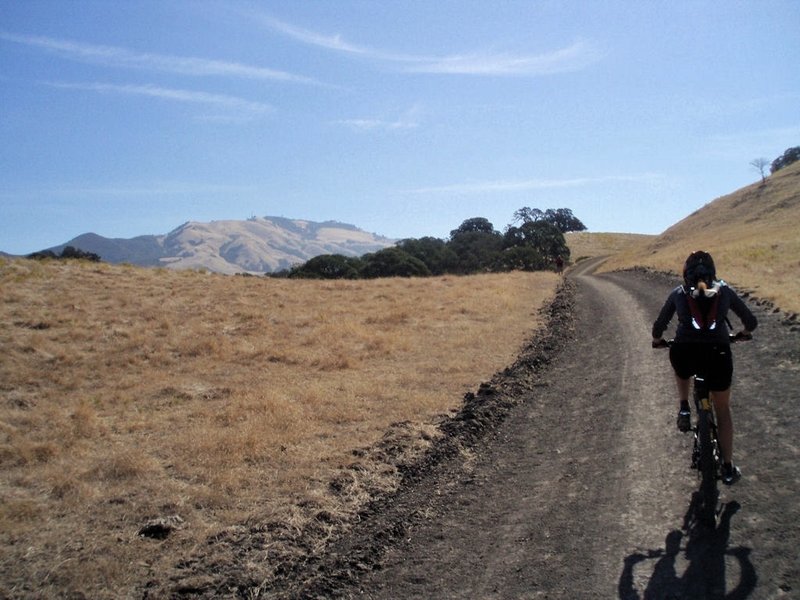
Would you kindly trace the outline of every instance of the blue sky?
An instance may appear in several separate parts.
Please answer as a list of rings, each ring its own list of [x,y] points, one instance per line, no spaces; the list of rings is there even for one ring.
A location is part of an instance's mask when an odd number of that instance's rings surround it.
[[[445,237],[466,218],[486,217],[501,231],[519,207],[569,208],[593,231],[658,233],[706,203],[759,179],[751,160],[773,159],[800,142],[800,3],[795,0],[746,2],[480,1],[286,1],[252,2],[0,0],[0,251],[26,253],[62,243],[86,231],[113,238],[166,233],[182,223],[272,215],[321,221],[339,220],[388,237]]]

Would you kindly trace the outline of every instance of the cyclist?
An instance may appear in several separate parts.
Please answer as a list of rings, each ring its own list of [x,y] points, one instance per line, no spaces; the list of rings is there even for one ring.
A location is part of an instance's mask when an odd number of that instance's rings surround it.
[[[698,371],[697,366],[702,364],[716,413],[721,454],[724,462],[722,477],[723,483],[730,486],[741,478],[741,470],[732,463],[733,445],[733,426],[730,403],[733,366],[727,317],[730,309],[740,318],[744,329],[737,336],[744,339],[751,339],[753,330],[758,326],[756,318],[736,292],[716,277],[714,261],[708,252],[697,251],[690,254],[683,267],[684,283],[671,291],[652,328],[653,347],[665,344],[662,336],[673,316],[677,313],[678,323],[674,342],[670,350],[670,361],[675,373],[680,405],[677,420],[678,430],[686,431],[690,430],[690,414],[689,397],[691,377]]]

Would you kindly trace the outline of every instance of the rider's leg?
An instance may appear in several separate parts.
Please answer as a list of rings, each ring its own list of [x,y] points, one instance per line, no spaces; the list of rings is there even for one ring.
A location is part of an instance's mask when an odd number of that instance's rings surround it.
[[[678,430],[682,432],[687,432],[691,430],[691,414],[689,402],[689,398],[694,365],[696,361],[692,359],[693,349],[691,345],[685,344],[673,344],[670,349],[670,361],[674,371],[679,403],[679,408],[676,423]]]
[[[691,379],[684,379],[676,374],[676,381],[679,399],[679,409],[677,419],[677,427],[680,432],[689,432],[691,428],[691,419],[690,406],[688,401]]]
[[[692,376],[694,372],[694,367],[697,362],[693,355],[694,353],[692,345],[686,344],[674,344],[670,349],[670,361],[674,371],[678,394],[678,398],[680,405],[680,409],[689,409],[688,403],[691,389]]]
[[[691,378],[684,379],[676,374],[675,376],[679,399],[679,403],[683,405],[688,402],[691,385]]]
[[[718,434],[721,454],[725,463],[731,463],[733,450],[733,424],[730,406],[731,388],[721,391],[715,391],[711,392],[711,396],[714,406],[717,418]]]

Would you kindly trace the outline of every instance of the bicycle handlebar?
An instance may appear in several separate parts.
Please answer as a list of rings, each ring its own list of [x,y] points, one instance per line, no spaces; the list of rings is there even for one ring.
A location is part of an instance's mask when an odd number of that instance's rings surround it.
[[[729,342],[733,343],[745,341],[751,341],[753,338],[752,334],[741,331],[735,334],[729,334]],[[660,340],[652,342],[652,347],[657,349],[660,348],[669,348],[675,343],[674,339],[666,340],[662,338]]]

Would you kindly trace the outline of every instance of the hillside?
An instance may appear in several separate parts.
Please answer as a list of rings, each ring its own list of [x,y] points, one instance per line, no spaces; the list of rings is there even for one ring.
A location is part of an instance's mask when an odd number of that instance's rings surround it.
[[[59,252],[68,245],[100,255],[104,261],[117,264],[128,263],[139,266],[162,266],[174,269],[202,269],[227,274],[243,272],[262,273],[277,271],[304,262],[319,254],[341,254],[352,257],[376,251],[393,244],[394,240],[362,231],[355,226],[331,221],[322,223],[273,217],[253,218],[246,220],[226,220],[207,222],[187,222],[165,235],[147,235],[126,239],[111,239],[92,233],[84,234],[49,250]]]
[[[570,257],[573,262],[577,262],[583,259],[604,256],[614,255],[647,242],[655,238],[657,236],[642,234],[614,233],[599,233],[580,231],[582,232],[569,232],[565,234],[565,239],[570,251]]]
[[[646,239],[621,251],[606,262],[601,269],[607,271],[640,266],[678,274],[687,255],[695,249],[705,249],[714,256],[719,276],[736,286],[776,305],[786,312],[800,313],[800,163],[796,163],[769,176],[764,183],[758,182],[715,200],[677,223],[658,236]]]

